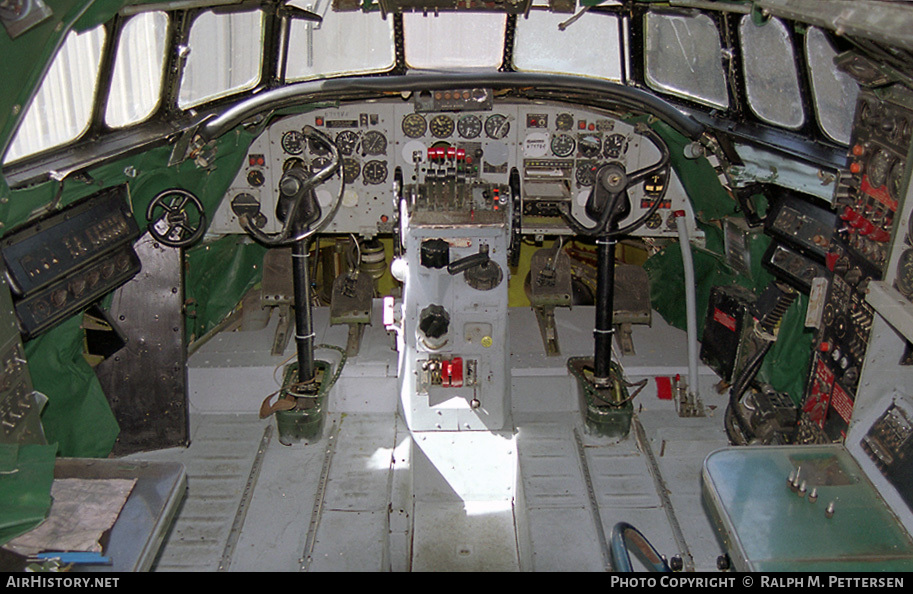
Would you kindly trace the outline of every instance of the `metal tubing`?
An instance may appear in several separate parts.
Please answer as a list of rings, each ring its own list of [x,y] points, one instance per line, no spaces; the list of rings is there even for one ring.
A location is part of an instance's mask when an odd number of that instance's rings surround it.
[[[298,366],[298,383],[311,383],[315,378],[314,351],[314,336],[310,296],[309,248],[307,240],[302,240],[292,244],[292,263],[297,356]]]
[[[611,377],[611,355],[613,330],[614,298],[614,277],[616,242],[612,239],[601,238],[597,242],[597,286],[595,302],[596,310],[596,315],[594,335],[595,342],[594,363],[594,383],[601,385],[609,384]]]
[[[683,212],[676,212],[675,217],[680,243],[684,270],[685,286],[687,335],[688,343],[689,393],[694,396],[699,396],[698,362],[699,350],[697,334],[696,295],[696,287],[694,269],[690,240],[688,232],[686,219]]]

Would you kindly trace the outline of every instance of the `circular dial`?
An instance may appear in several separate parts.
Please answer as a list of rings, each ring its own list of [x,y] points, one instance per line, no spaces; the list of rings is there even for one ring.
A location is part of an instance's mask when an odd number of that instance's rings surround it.
[[[347,130],[339,133],[336,137],[336,143],[340,153],[347,156],[353,154],[358,142],[358,137],[356,133],[352,131]]]
[[[901,254],[898,263],[895,284],[898,290],[905,296],[909,298],[913,298],[913,249],[908,249]]]
[[[429,122],[429,129],[434,136],[440,138],[446,138],[453,134],[455,127],[453,119],[445,115],[437,115]]]
[[[260,208],[260,202],[253,195],[246,193],[239,193],[231,200],[231,207],[233,211],[237,216],[259,212]]]
[[[312,160],[310,166],[310,170],[313,174],[317,174],[322,170],[330,163],[330,159],[327,157],[317,157]]]
[[[481,134],[483,126],[481,120],[478,116],[470,114],[462,116],[457,123],[457,129],[460,136],[467,139],[477,138]]]
[[[501,139],[507,136],[510,129],[510,125],[506,116],[499,114],[493,114],[486,119],[484,127],[487,136],[493,139]]]
[[[382,155],[386,153],[387,145],[387,138],[380,132],[372,130],[365,133],[362,140],[362,149],[365,154],[370,155]]]
[[[262,171],[254,169],[250,171],[247,176],[247,180],[250,185],[254,187],[258,187],[262,186],[265,182],[265,177]]]
[[[567,157],[574,153],[576,146],[576,142],[573,137],[567,134],[556,134],[551,141],[551,149],[554,155],[560,157]]]
[[[378,160],[373,160],[365,163],[363,170],[363,178],[365,184],[374,185],[381,184],[386,180],[387,174],[387,166],[386,162]]]
[[[591,158],[598,156],[602,145],[600,136],[593,134],[581,134],[578,138],[578,146],[580,154],[584,157]]]
[[[603,151],[606,158],[617,159],[625,152],[626,146],[626,137],[621,134],[612,134],[606,138],[604,145]]]
[[[402,122],[402,130],[405,135],[410,138],[418,138],[424,135],[427,128],[427,123],[424,117],[420,114],[416,113],[406,115]]]
[[[349,184],[353,183],[358,177],[360,175],[361,169],[359,162],[352,158],[344,158],[342,162],[342,167],[344,183]]]
[[[879,188],[885,184],[891,165],[891,159],[889,154],[883,150],[877,150],[870,160],[867,169],[869,184],[874,188]]]
[[[287,171],[295,167],[305,167],[305,163],[303,159],[297,157],[293,157],[286,160],[283,164],[282,168],[283,172]]]
[[[595,179],[597,167],[594,162],[585,162],[579,164],[576,169],[575,176],[578,185],[587,187],[591,186],[595,183]]]
[[[304,141],[303,134],[297,130],[291,130],[283,133],[281,140],[281,146],[286,153],[295,155],[299,154],[303,151]]]
[[[559,131],[568,131],[572,129],[574,122],[574,118],[572,114],[566,113],[562,113],[557,115],[555,122],[556,126]]]
[[[309,152],[313,155],[328,155],[330,152],[329,148],[323,143],[312,138],[310,138],[307,143]]]
[[[644,181],[644,194],[651,198],[658,197],[662,192],[665,186],[666,179],[664,173],[658,173],[647,177]]]

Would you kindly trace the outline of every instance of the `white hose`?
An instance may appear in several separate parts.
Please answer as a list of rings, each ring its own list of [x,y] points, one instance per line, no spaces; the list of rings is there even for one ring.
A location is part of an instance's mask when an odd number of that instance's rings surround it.
[[[687,223],[684,211],[677,211],[675,215],[681,250],[684,270],[685,284],[687,330],[688,344],[689,390],[693,396],[699,396],[698,367],[698,360],[699,356],[697,334],[696,305],[696,289],[693,262],[690,241],[688,234]]]

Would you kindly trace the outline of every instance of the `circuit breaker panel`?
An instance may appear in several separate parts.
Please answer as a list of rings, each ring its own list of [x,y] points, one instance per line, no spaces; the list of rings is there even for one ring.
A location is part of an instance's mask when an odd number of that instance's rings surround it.
[[[509,186],[463,178],[455,172],[429,175],[423,183],[404,186],[403,238],[405,270],[402,309],[402,332],[400,382],[402,413],[411,431],[499,430],[509,425],[510,382],[508,372],[507,295],[508,253],[510,239],[511,199]]]
[[[886,274],[889,253],[896,240],[901,203],[906,192],[907,176],[905,172],[913,133],[913,97],[899,86],[879,93],[866,89],[860,92],[855,115],[847,169],[842,173],[834,202],[837,218],[826,256],[828,287],[800,423],[800,441],[807,443],[841,441],[845,438],[853,413],[863,365],[869,344],[875,312],[866,297],[870,283],[883,280]]]

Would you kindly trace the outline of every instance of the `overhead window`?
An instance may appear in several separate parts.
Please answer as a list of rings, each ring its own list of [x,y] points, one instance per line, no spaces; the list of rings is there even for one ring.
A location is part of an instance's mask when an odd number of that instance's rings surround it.
[[[106,109],[105,120],[109,126],[116,128],[139,122],[150,116],[159,104],[163,79],[168,23],[168,16],[163,12],[146,12],[138,15],[129,20],[122,30],[115,59],[110,92]]]
[[[349,74],[360,74],[387,71],[395,65],[393,33],[393,18],[382,19],[375,13],[365,13],[360,11],[336,12],[329,9],[331,1],[319,0],[311,11],[321,15],[324,19],[319,23],[296,19],[291,22],[286,79],[293,80]]]
[[[81,33],[70,32],[51,65],[24,117],[20,127],[3,161],[9,162],[74,140],[86,130],[90,122],[97,84],[99,66],[106,35],[103,26]]]
[[[726,79],[722,63],[722,49],[719,33],[713,20],[705,14],[669,14],[652,12],[646,14],[645,33],[645,76],[647,84],[656,90],[664,92],[718,108],[726,108],[729,104]]]
[[[259,11],[219,14],[204,12],[193,22],[188,41],[189,54],[184,69],[177,105],[184,109],[239,91],[252,88],[259,82],[263,50],[263,14]]]
[[[837,69],[833,61],[837,53],[826,36],[820,29],[810,28],[806,35],[806,54],[818,122],[824,133],[832,139],[843,144],[849,144],[853,118],[858,91],[858,87],[851,77]]]
[[[436,15],[416,13],[407,13],[403,15],[405,58],[409,67],[417,69],[485,68],[495,69],[501,65],[505,35],[506,15],[491,13],[451,13],[443,12]]]
[[[755,25],[750,15],[742,17],[739,29],[746,91],[749,105],[755,116],[768,123],[792,129],[801,127],[805,120],[792,41],[788,30],[782,21],[773,18],[761,25]]]
[[[622,76],[618,18],[613,15],[586,13],[563,30],[559,30],[559,24],[568,20],[568,15],[543,11],[533,11],[526,17],[518,18],[513,56],[514,67],[520,71],[571,74],[595,77],[617,81],[621,81]]]

